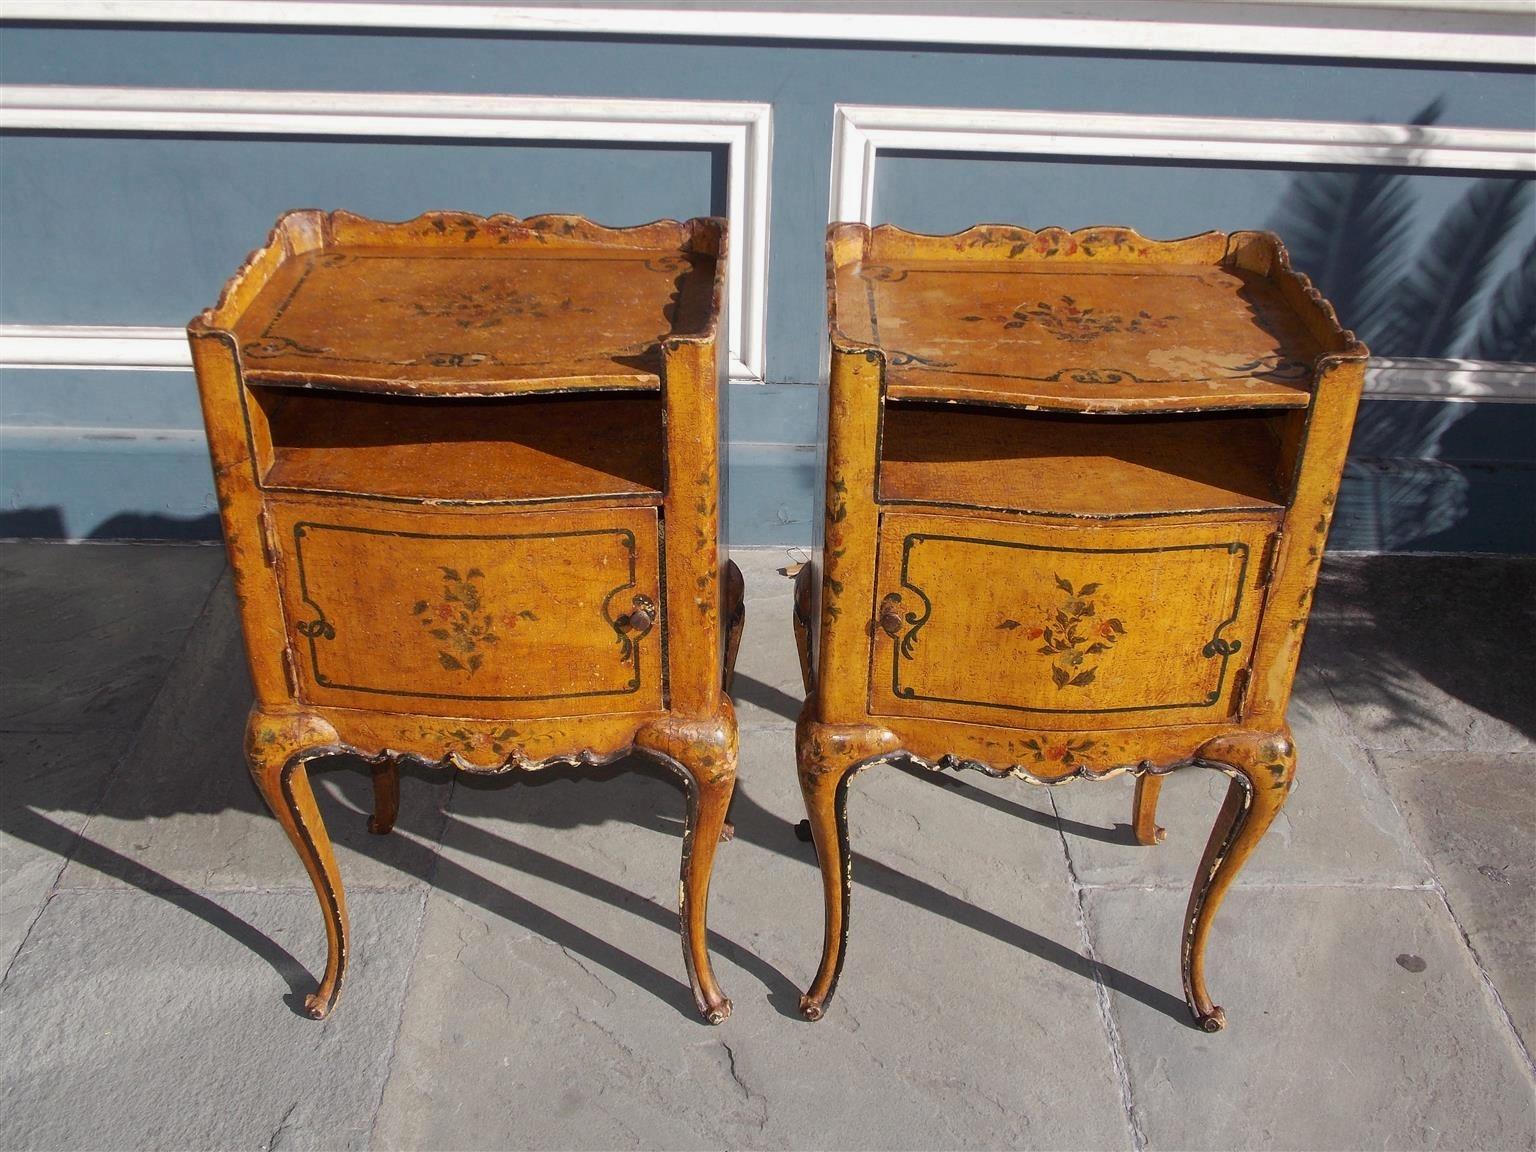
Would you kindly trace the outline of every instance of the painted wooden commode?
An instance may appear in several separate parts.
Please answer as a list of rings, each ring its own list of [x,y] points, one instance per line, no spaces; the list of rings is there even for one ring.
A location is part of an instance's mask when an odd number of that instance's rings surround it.
[[[374,832],[389,832],[396,817],[400,758],[485,773],[607,762],[637,750],[677,771],[688,789],[680,898],[685,961],[699,1012],[717,1023],[731,1010],[711,971],[704,920],[711,866],[734,785],[738,736],[727,686],[742,619],[740,575],[720,551],[719,383],[724,377],[725,222],[709,218],[613,230],[565,215],[521,219],[438,213],[391,225],[342,213],[294,212],[286,216],[189,332],[256,697],[247,736],[250,770],[315,883],[330,945],[325,974],[305,1007],[319,1019],[336,1004],[348,960],[348,924],[341,879],[305,772],[308,759],[345,751],[374,763]]]
[[[1284,802],[1296,771],[1286,708],[1368,355],[1267,232],[1214,233],[1159,243],[1122,228],[1035,231],[988,225],[943,238],[843,223],[830,228],[827,249],[830,350],[825,488],[813,564],[802,571],[795,625],[809,694],[797,728],[799,774],[823,877],[826,913],[823,961],[800,1006],[809,1019],[821,1017],[844,964],[851,878],[845,802],[852,777],[874,763],[909,760],[933,769],[964,768],[1046,784],[1135,774],[1133,831],[1143,845],[1157,842],[1156,797],[1163,774],[1191,763],[1224,772],[1231,781],[1189,897],[1181,960],[1186,1000],[1199,1026],[1215,1032],[1226,1020],[1207,992],[1202,958],[1215,909]]]

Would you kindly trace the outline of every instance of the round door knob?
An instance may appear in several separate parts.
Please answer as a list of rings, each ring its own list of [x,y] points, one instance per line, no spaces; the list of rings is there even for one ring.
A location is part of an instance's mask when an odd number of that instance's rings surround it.
[[[904,625],[904,618],[899,605],[899,600],[892,596],[888,596],[882,603],[877,620],[879,627],[893,638],[899,635]]]
[[[647,632],[655,623],[655,614],[653,609],[645,605],[639,605],[625,619],[628,629],[637,632]]]

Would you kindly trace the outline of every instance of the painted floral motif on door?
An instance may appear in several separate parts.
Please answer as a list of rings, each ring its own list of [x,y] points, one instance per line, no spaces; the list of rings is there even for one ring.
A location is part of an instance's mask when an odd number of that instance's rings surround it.
[[[480,582],[484,579],[483,570],[473,567],[462,573],[457,568],[440,566],[444,588],[434,603],[422,598],[413,604],[412,614],[429,635],[439,642],[438,659],[444,669],[451,672],[461,671],[472,677],[482,665],[486,648],[497,645],[501,640],[496,631],[498,624],[505,629],[515,628],[523,621],[538,620],[537,614],[527,609],[493,613],[484,612]]]
[[[1056,586],[1065,595],[1054,612],[1037,625],[1029,626],[1014,618],[1005,618],[996,625],[998,629],[1012,632],[1020,630],[1024,641],[1042,641],[1035,654],[1050,657],[1051,679],[1057,690],[1072,687],[1086,687],[1096,678],[1097,664],[1092,658],[1108,652],[1126,633],[1126,628],[1118,617],[1100,617],[1098,602],[1095,598],[1102,586],[1097,582],[1089,582],[1077,587],[1058,574],[1053,574]]]

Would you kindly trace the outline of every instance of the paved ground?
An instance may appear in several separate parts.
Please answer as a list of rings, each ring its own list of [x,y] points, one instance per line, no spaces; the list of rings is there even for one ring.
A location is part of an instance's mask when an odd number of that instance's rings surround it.
[[[744,729],[737,839],[720,850],[711,914],[718,973],[737,1009],[720,1029],[695,1021],[673,928],[681,793],[666,775],[637,766],[499,782],[409,776],[396,835],[366,835],[367,777],[344,763],[316,777],[350,894],[357,957],[339,1010],[322,1024],[295,1011],[325,951],[318,910],[298,863],[248,782],[238,749],[249,693],[221,551],[211,549],[40,545],[0,547],[0,803],[0,1144],[7,1148],[1250,1148],[1530,1148],[1536,1140],[1536,929],[1536,562],[1398,557],[1331,561],[1292,714],[1302,760],[1299,790],[1220,914],[1210,956],[1211,985],[1232,1023],[1211,1037],[1187,1025],[1175,957],[1185,891],[1222,790],[1215,774],[1179,773],[1163,791],[1168,844],[1147,850],[1129,843],[1127,781],[1050,790],[881,769],[860,777],[852,804],[856,891],[848,969],[827,1019],[811,1026],[794,1015],[796,989],[814,970],[822,915],[812,850],[792,835],[800,811],[789,734],[799,695],[781,553],[744,554],[750,612],[737,686]]]

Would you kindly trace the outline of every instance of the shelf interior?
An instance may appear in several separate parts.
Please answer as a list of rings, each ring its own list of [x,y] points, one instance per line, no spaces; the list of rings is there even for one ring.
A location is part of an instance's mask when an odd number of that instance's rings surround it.
[[[270,461],[265,472],[266,487],[427,500],[510,502],[602,497],[634,497],[659,502],[663,485],[663,401],[657,393],[586,393],[557,397],[477,399],[406,398],[335,391],[253,388],[252,393],[264,417],[270,434]]]
[[[1282,508],[1290,482],[1291,458],[1302,413],[1241,412],[1119,416],[1065,414],[942,404],[887,402],[884,413],[878,493],[883,502],[946,505],[1050,514],[1108,517],[1227,510],[1273,513]]]

